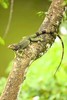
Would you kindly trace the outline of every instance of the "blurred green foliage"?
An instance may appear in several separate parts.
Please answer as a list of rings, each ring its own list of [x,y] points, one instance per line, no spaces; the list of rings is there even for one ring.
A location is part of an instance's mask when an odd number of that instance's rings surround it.
[[[60,67],[60,68],[56,74],[56,78],[54,77],[54,73],[60,61],[61,57],[61,52],[62,54],[61,47],[61,43],[57,38],[56,41],[52,46],[50,50],[49,48],[49,51],[37,60],[33,62],[33,64],[29,67],[26,77],[26,79],[22,85],[21,84],[20,93],[18,99],[19,100],[67,100],[67,66],[66,59],[67,61],[66,57],[67,53],[66,50],[67,52],[67,46],[66,48],[67,43],[65,41],[65,52],[64,59],[61,66]],[[1,78],[0,83],[0,95],[2,91],[5,84],[6,80],[5,78]],[[10,70],[13,63],[12,62],[14,61],[10,62],[10,63],[7,70],[6,71],[8,74]]]
[[[62,4],[67,5],[67,0],[64,0],[64,3]]]
[[[8,0],[0,0],[0,5],[1,3],[2,7],[6,9],[7,7],[8,9],[9,4]]]
[[[1,36],[0,38],[0,44],[5,45],[5,42],[3,38]]]

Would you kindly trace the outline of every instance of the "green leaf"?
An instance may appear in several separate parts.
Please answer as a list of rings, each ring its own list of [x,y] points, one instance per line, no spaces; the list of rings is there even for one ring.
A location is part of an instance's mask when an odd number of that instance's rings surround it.
[[[7,9],[9,5],[8,0],[0,0],[0,4],[4,7],[3,8]]]
[[[37,12],[37,15],[40,17],[46,14],[42,11],[38,11],[40,12]]]
[[[0,44],[5,45],[5,41],[1,38],[3,37],[0,37]]]

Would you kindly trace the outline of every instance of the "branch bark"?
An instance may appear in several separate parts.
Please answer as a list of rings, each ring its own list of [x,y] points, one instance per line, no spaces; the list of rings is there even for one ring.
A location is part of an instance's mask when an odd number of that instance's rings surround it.
[[[44,33],[40,35],[37,37],[42,39],[42,41],[34,42],[30,42],[30,43],[24,50],[23,48],[21,52],[19,56],[19,54],[16,54],[16,56],[14,60],[13,68],[8,77],[7,82],[7,83],[3,92],[0,98],[0,100],[16,100],[17,98],[18,92],[21,84],[24,80],[24,75],[26,68],[30,65],[32,60],[34,61],[36,59],[42,55],[40,54],[42,54],[48,50],[54,42],[54,41],[56,37],[56,33],[54,33],[58,31],[58,27],[60,23],[63,13],[64,9],[65,6],[63,4],[64,0],[53,0],[50,6],[46,16],[43,22],[38,31],[38,33]]]

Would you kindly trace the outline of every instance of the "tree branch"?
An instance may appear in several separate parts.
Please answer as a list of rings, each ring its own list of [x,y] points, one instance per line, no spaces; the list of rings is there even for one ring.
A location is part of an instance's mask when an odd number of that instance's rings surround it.
[[[65,7],[63,5],[64,0],[53,0],[49,8],[46,16],[43,22],[38,31],[40,32],[45,30],[47,32],[51,32],[49,31],[53,32],[56,32],[58,29],[58,27],[61,21],[62,15],[63,17],[63,12]]]
[[[8,77],[7,83],[3,92],[0,98],[0,100],[16,100],[17,98],[18,92],[21,84],[24,80],[24,74],[26,69],[31,63],[31,61],[33,61],[39,57],[50,48],[52,44],[53,44],[56,37],[56,33],[54,33],[58,31],[58,27],[60,23],[63,13],[65,5],[64,7],[63,2],[65,0],[53,0],[47,13],[48,13],[45,18],[43,22],[38,31],[38,33],[41,33],[40,35],[38,34],[37,37],[34,38],[35,40],[39,39],[40,40],[35,42],[31,40],[30,43],[28,39],[29,44],[29,46],[28,44],[25,48],[21,48],[21,44],[20,47],[21,49],[20,50],[16,48],[16,47],[14,44],[12,48],[14,51],[15,49],[16,55],[16,56],[14,60],[13,68]],[[17,44],[17,45],[18,46],[20,43]],[[15,46],[15,48],[13,47]]]

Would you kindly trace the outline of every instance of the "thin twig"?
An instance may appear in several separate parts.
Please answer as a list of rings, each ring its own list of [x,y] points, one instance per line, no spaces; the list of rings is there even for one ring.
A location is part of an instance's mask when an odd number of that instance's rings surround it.
[[[4,33],[3,39],[4,38],[5,38],[8,33],[11,22],[12,18],[13,12],[14,0],[11,0],[10,10],[9,17],[6,29]]]

